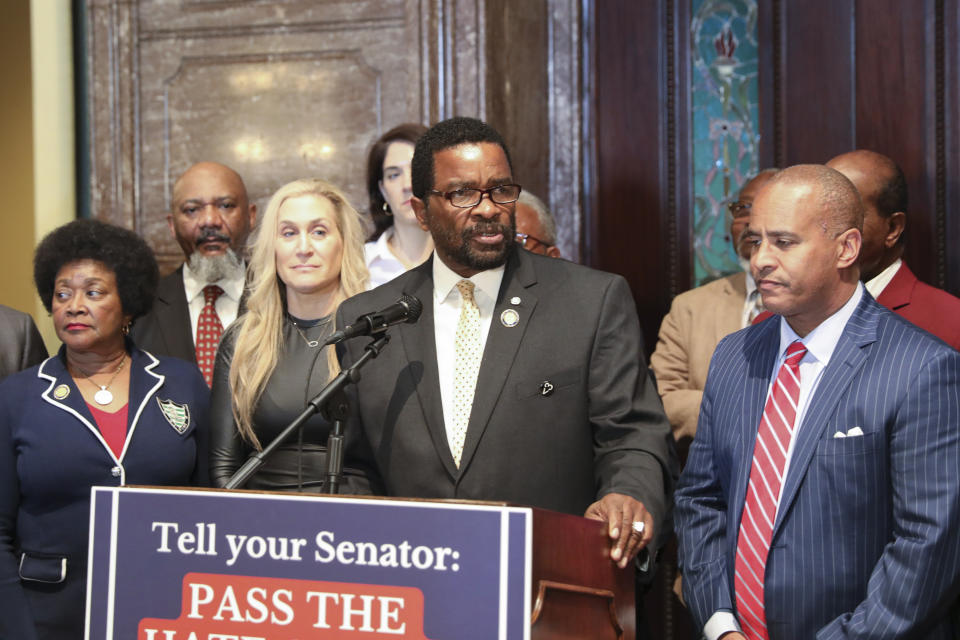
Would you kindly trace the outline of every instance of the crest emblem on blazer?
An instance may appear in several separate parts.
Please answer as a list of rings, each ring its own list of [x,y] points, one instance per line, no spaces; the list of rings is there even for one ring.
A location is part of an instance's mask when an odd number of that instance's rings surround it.
[[[163,415],[170,425],[181,435],[189,428],[190,422],[190,418],[189,407],[185,404],[180,404],[176,403],[171,400],[163,400],[157,397],[157,402]]]

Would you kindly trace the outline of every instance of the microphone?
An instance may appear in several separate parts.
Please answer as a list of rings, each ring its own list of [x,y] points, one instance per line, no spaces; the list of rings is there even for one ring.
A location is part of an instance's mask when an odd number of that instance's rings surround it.
[[[416,323],[422,311],[422,302],[417,298],[404,293],[397,302],[377,312],[370,313],[360,316],[355,322],[343,329],[334,333],[325,341],[325,345],[336,344],[344,340],[359,336],[372,335],[382,333],[390,326],[401,323]]]

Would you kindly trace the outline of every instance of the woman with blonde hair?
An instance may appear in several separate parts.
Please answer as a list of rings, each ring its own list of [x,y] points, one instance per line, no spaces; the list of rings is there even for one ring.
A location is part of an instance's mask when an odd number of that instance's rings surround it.
[[[284,185],[272,196],[250,239],[246,312],[225,332],[216,357],[211,404],[211,480],[215,486],[223,486],[254,450],[260,450],[276,437],[339,370],[334,348],[322,346],[334,329],[335,310],[343,300],[365,289],[368,275],[363,252],[364,233],[360,217],[337,187],[318,179],[302,179]],[[247,484],[247,488],[315,492],[322,491],[329,424],[321,415],[314,415],[301,427],[297,438],[278,449]]]

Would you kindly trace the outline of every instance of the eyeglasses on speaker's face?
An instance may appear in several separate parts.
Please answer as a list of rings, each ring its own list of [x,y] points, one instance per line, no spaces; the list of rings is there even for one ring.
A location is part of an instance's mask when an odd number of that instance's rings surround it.
[[[444,192],[431,189],[429,192],[439,195],[447,200],[454,206],[460,208],[469,208],[479,205],[485,193],[494,204],[508,204],[518,200],[521,190],[521,186],[516,184],[504,184],[485,189],[465,188]]]

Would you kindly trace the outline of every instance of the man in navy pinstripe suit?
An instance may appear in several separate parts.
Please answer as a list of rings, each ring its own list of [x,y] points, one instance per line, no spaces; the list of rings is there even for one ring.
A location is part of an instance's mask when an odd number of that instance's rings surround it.
[[[707,638],[835,639],[844,638],[953,638],[947,609],[960,588],[960,353],[877,304],[857,281],[864,206],[852,184],[837,171],[818,165],[801,165],[779,172],[755,198],[746,239],[752,243],[751,268],[767,309],[778,315],[723,339],[715,352],[706,384],[697,433],[675,498],[685,600]],[[798,339],[807,350],[800,363],[796,413],[774,502],[775,510],[761,574],[761,629],[738,606],[738,557],[752,552],[738,544],[758,433],[769,390],[784,360],[787,346]]]

